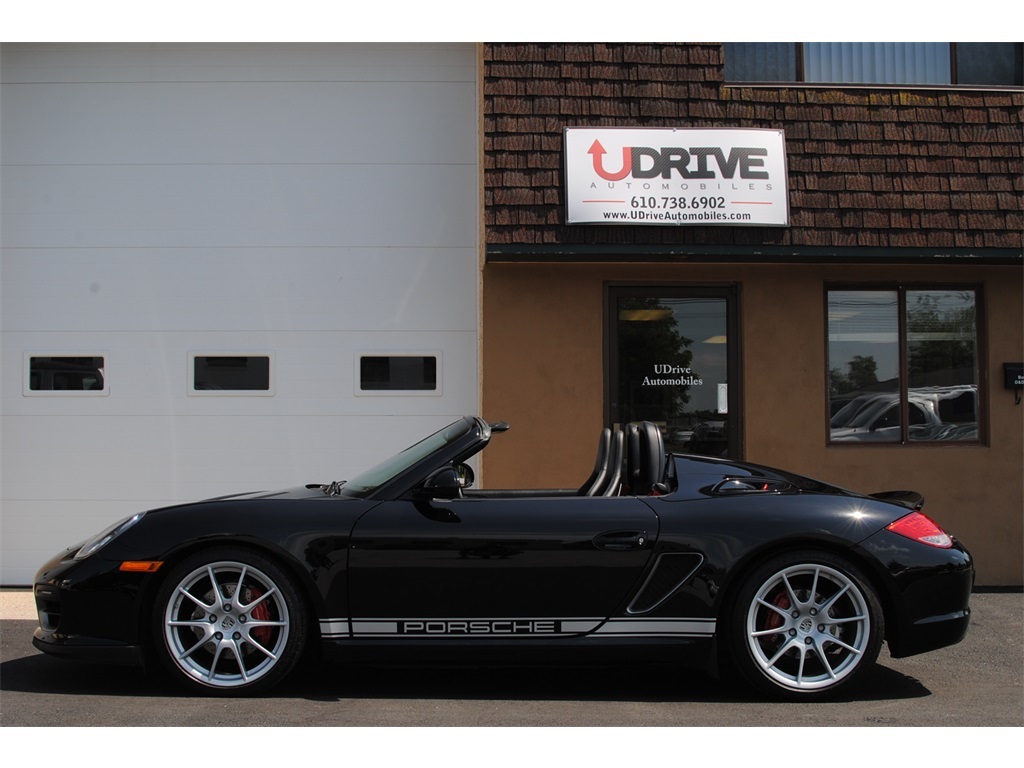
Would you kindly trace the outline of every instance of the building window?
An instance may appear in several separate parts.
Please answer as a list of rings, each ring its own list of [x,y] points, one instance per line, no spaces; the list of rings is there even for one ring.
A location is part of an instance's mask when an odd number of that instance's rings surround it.
[[[943,85],[1024,86],[1024,43],[951,43],[939,42],[917,43],[890,42],[798,43],[762,43],[725,43],[725,74],[727,82],[822,83],[880,85]]]
[[[408,393],[439,394],[439,354],[359,354],[357,367],[358,371],[357,394],[404,394]]]
[[[955,48],[956,82],[966,84],[981,84],[1024,85],[1024,43],[956,43]]]
[[[24,395],[108,395],[109,391],[107,382],[105,357],[100,355],[42,355],[26,354],[26,375]]]
[[[830,416],[829,440],[833,443],[869,443],[962,442],[979,440],[979,388],[978,297],[975,289],[899,288],[879,290],[831,290],[827,291],[828,373]]]
[[[271,356],[267,354],[207,353],[191,353],[191,373],[189,394],[200,395],[272,395]]]

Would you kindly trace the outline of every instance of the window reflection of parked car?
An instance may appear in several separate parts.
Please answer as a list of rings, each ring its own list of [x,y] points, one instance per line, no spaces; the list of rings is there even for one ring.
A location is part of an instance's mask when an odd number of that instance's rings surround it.
[[[687,446],[687,451],[697,454],[712,456],[725,456],[728,448],[726,421],[705,421],[696,425]]]
[[[972,386],[919,388],[910,390],[908,402],[908,435],[911,440],[955,440],[976,439],[977,433],[976,387]],[[900,440],[901,407],[898,393],[891,392],[857,396],[837,411],[830,421],[830,437],[832,441],[896,442]]]
[[[666,444],[674,447],[685,448],[687,447],[693,435],[693,429],[683,428],[672,428],[665,437]]]

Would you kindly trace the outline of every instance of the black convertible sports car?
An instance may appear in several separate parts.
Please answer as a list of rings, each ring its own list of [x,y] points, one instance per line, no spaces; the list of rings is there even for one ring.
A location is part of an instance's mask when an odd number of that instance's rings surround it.
[[[974,571],[970,553],[922,512],[918,494],[897,492],[864,496],[775,469],[702,456],[665,454],[660,430],[650,422],[602,432],[594,473],[579,489],[551,491],[476,490],[467,460],[509,426],[466,416],[349,481],[226,497],[139,513],[52,558],[38,573],[34,589],[40,622],[33,644],[49,654],[120,663],[158,662],[198,692],[230,694],[263,692],[286,677],[308,650],[341,651],[346,659],[395,658],[405,661],[528,658],[575,660],[611,657],[679,662],[735,672],[768,694],[802,701],[832,696],[856,682],[873,665],[884,639],[896,658],[958,643],[967,632]]]

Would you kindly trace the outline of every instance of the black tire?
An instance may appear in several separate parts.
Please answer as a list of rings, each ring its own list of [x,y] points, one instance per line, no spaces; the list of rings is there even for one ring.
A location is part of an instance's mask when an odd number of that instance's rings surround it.
[[[295,580],[279,564],[261,553],[243,548],[228,547],[202,551],[185,559],[169,572],[157,594],[153,618],[154,646],[163,666],[169,671],[173,678],[195,693],[210,695],[247,695],[265,692],[282,681],[302,657],[308,634],[306,608]]]
[[[854,686],[870,669],[877,658],[884,635],[883,614],[872,586],[860,570],[846,559],[826,552],[809,550],[786,553],[773,558],[753,570],[739,588],[728,622],[728,641],[733,664],[744,680],[775,699],[810,701],[832,698]]]

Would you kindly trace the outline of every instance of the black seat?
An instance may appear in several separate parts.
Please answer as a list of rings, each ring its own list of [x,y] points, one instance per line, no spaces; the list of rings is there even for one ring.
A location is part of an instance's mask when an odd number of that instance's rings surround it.
[[[597,456],[594,469],[590,476],[579,489],[579,495],[588,496],[600,495],[604,488],[608,474],[609,464],[609,455],[611,444],[611,432],[610,428],[603,428],[599,438]]]
[[[650,422],[645,421],[638,425],[636,441],[637,449],[635,458],[636,474],[631,492],[634,495],[650,495],[655,485],[662,482],[665,470],[666,459],[663,436],[657,426]]]
[[[609,457],[607,479],[601,495],[606,496],[614,496],[618,495],[622,483],[625,447],[625,433],[617,428],[612,436]]]
[[[625,425],[626,437],[626,463],[624,483],[624,493],[631,496],[639,478],[639,469],[638,458],[640,451],[639,427],[635,422]]]

